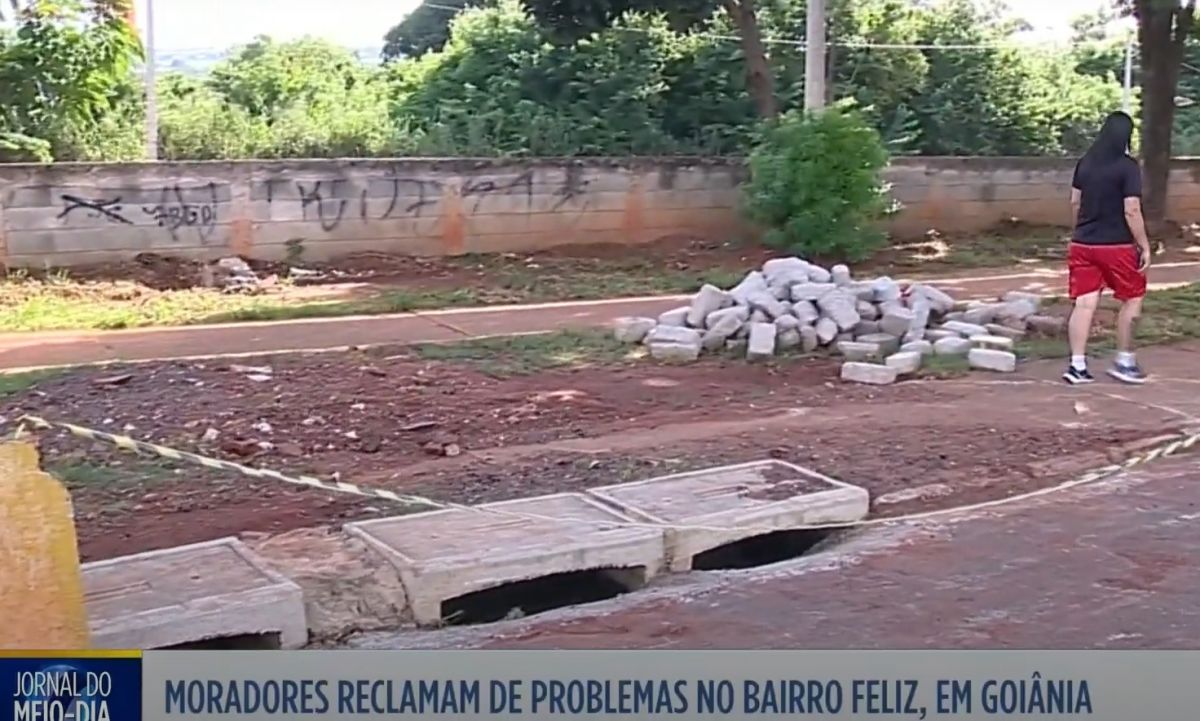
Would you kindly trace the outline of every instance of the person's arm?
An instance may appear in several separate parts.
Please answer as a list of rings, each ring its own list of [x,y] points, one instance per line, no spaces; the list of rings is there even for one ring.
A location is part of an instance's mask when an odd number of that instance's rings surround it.
[[[1123,184],[1124,198],[1124,213],[1127,225],[1140,252],[1140,268],[1143,272],[1149,268],[1151,261],[1151,251],[1142,210],[1141,196],[1142,192],[1141,172],[1137,163],[1131,159],[1125,171]]]
[[[1140,197],[1126,197],[1124,201],[1124,213],[1126,222],[1132,234],[1139,250],[1140,260],[1140,268],[1143,272],[1149,268],[1151,260],[1151,251],[1145,226]]]
[[[1072,212],[1071,219],[1071,223],[1073,227],[1078,224],[1082,195],[1081,184],[1079,176],[1080,166],[1077,162],[1073,172],[1070,199],[1070,203]]]

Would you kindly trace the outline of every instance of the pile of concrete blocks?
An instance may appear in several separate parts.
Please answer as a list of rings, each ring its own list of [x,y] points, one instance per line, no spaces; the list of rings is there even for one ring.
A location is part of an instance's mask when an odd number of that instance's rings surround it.
[[[614,336],[625,343],[644,343],[655,359],[681,362],[694,361],[705,351],[734,350],[750,360],[765,360],[780,352],[796,349],[809,352],[891,329],[904,336],[915,322],[904,302],[903,288],[891,278],[883,277],[868,281],[853,280],[849,267],[842,265],[827,269],[795,257],[768,260],[760,270],[751,272],[736,286],[726,291],[712,285],[704,285],[689,304],[663,313],[657,318],[633,317],[618,319]],[[953,299],[930,288],[936,303],[925,303],[921,324],[927,323],[936,308],[952,309]]]
[[[617,320],[614,333],[619,342],[644,344],[653,358],[673,362],[695,362],[703,352],[729,350],[744,354],[749,361],[760,361],[793,349],[808,353],[826,347],[845,356],[842,380],[883,385],[919,370],[926,355],[965,355],[973,368],[1002,372],[1015,371],[1014,342],[1030,332],[1053,334],[1060,332],[1063,320],[1039,315],[1041,299],[1035,294],[1012,292],[995,302],[957,302],[944,292],[928,284],[915,283],[905,286],[888,277],[856,281],[847,265],[827,269],[795,257],[771,259],[729,291],[705,284],[687,305],[667,311],[657,318],[628,317]]]

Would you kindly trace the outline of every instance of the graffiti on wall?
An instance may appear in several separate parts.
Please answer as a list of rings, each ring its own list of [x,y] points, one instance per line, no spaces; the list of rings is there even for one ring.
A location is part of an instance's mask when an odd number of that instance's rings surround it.
[[[438,181],[414,178],[389,177],[381,179],[390,186],[390,193],[382,197],[369,195],[368,189],[354,187],[345,177],[322,180],[290,180],[282,177],[266,180],[267,201],[270,205],[281,202],[298,201],[304,221],[317,222],[324,231],[329,232],[337,229],[346,218],[356,218],[363,222],[371,220],[385,220],[407,216],[420,217],[425,207],[435,205],[440,201],[443,185]],[[363,178],[360,182],[371,182],[372,178]],[[380,204],[385,207],[381,210],[377,209]]]
[[[158,226],[166,229],[174,240],[178,240],[180,230],[195,228],[202,240],[206,240],[211,236],[216,225],[218,214],[218,199],[216,183],[209,183],[206,189],[210,197],[201,202],[190,202],[185,199],[184,190],[178,185],[162,188],[160,201],[157,205],[143,207],[141,211],[155,220]]]
[[[516,213],[567,213],[563,220],[568,223],[588,208],[588,182],[582,168],[571,167],[550,184],[532,168],[493,174],[469,174],[461,178],[434,178],[388,173],[332,177],[295,177],[286,174],[260,181],[255,189],[263,194],[253,197],[281,210],[260,216],[261,221],[301,221],[329,234],[349,222],[364,223],[386,221],[436,221],[442,217],[437,208],[449,194],[457,195],[467,216]],[[210,240],[222,221],[229,223],[230,187],[216,183],[186,184],[169,182],[160,186],[90,195],[77,191],[59,193],[58,222],[65,226],[84,227],[116,225],[160,228],[173,243],[191,239]]]
[[[180,241],[180,232],[187,229],[194,229],[202,240],[207,240],[212,234],[218,221],[218,209],[219,201],[216,183],[209,183],[204,186],[186,188],[177,184],[162,187],[157,190],[159,198],[157,203],[140,205],[129,211],[121,195],[108,198],[88,198],[66,193],[61,194],[62,209],[57,218],[66,223],[81,214],[88,219],[133,226],[140,224],[128,217],[131,211],[136,219],[139,211],[142,217],[167,231],[173,240]],[[188,200],[188,196],[204,200]]]
[[[61,194],[63,209],[56,218],[66,220],[77,211],[83,212],[90,219],[106,219],[112,222],[133,225],[123,214],[122,200],[120,196],[110,199],[90,199],[68,194]]]
[[[427,209],[436,206],[441,202],[446,186],[444,181],[425,178],[397,176],[372,177],[295,180],[283,177],[265,180],[267,204],[298,203],[303,221],[317,223],[324,232],[334,231],[347,220],[356,220],[361,222],[424,218]],[[459,187],[460,198],[470,203],[466,208],[470,214],[485,214],[489,211],[488,200],[501,196],[515,196],[524,198],[525,208],[531,212],[557,212],[570,204],[585,204],[587,180],[583,179],[581,170],[572,168],[559,188],[552,190],[553,203],[548,207],[537,208],[534,171],[528,170],[516,174],[465,179]],[[387,189],[370,193],[368,187],[382,185]]]

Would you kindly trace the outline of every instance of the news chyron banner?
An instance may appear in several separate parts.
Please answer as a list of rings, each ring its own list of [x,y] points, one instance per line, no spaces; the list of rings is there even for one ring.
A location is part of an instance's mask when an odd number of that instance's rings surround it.
[[[7,708],[0,721],[120,721],[180,719],[344,719],[421,717],[598,719],[607,717],[743,719],[768,717],[950,719],[1083,717],[1116,721],[1193,720],[1200,714],[1200,652],[990,652],[796,652],[374,651],[221,652],[179,651],[48,656],[10,654],[0,658],[0,693]]]

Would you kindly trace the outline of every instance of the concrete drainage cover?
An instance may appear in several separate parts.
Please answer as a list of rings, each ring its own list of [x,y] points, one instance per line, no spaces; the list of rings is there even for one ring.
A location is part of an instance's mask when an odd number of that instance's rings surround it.
[[[668,525],[727,528],[755,526],[751,529],[725,531],[681,528],[667,530],[666,538],[668,563],[672,571],[690,571],[694,555],[737,541],[796,526],[852,522],[865,518],[869,510],[869,494],[865,489],[838,481],[805,468],[784,462],[771,460],[715,468],[592,489],[587,493],[636,519]]]
[[[642,568],[645,581],[658,574],[664,563],[664,533],[656,528],[610,525],[603,522],[629,523],[632,519],[582,494],[568,493],[482,505],[475,509],[452,509],[346,524],[345,531],[360,538],[390,561],[403,579],[416,623],[434,626],[442,621],[441,605],[446,600],[508,584],[556,574],[597,569]]]
[[[214,639],[251,635],[278,635],[282,648],[298,648],[307,644],[307,629],[301,588],[265,566],[238,539],[230,538],[85,564],[82,569],[93,647],[117,649],[155,649]]]

